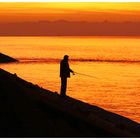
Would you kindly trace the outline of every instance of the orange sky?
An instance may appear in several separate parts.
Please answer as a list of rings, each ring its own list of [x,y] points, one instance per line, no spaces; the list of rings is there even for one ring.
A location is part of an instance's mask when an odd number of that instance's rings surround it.
[[[135,22],[140,21],[140,2],[131,3],[129,2],[125,3],[113,2],[74,2],[52,2],[54,3],[46,2],[37,3],[33,2],[28,3],[22,2],[11,2],[13,3],[8,2],[2,3],[4,2],[0,2],[0,22],[15,22],[20,21],[22,22],[29,21],[48,20],[53,21],[58,20],[79,21],[89,21],[87,22],[96,21],[115,21],[120,22],[129,21],[133,21]]]

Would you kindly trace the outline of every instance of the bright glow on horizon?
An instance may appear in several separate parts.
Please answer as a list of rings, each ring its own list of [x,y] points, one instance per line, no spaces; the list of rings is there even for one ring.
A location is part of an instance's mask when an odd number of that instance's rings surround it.
[[[140,0],[0,0],[0,2],[140,2]]]
[[[116,22],[130,21],[135,22],[140,21],[140,1],[139,3],[131,2],[132,3],[126,2],[98,2],[48,2],[44,3],[38,2],[27,2],[1,2],[0,5],[0,14],[1,18],[0,22],[16,22],[21,21],[19,22],[34,21],[45,20],[54,21],[58,20],[77,21],[85,21],[89,22],[94,21],[118,21]]]

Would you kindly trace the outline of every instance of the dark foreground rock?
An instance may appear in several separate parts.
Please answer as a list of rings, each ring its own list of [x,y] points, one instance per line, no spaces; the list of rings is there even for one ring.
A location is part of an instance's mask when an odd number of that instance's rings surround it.
[[[121,116],[104,110],[96,106],[93,106],[75,99],[68,97],[62,98],[56,93],[43,89],[38,86],[24,80],[20,78],[15,74],[11,74],[1,69],[0,70],[0,137],[140,137],[140,125],[133,121]]]
[[[4,54],[0,53],[0,63],[7,63],[12,62],[16,62],[19,61],[11,57]]]

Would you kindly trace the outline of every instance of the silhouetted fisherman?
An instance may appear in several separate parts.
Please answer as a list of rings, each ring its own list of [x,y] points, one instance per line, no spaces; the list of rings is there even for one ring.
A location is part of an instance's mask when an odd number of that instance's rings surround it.
[[[60,71],[61,83],[61,87],[60,96],[65,97],[66,95],[67,82],[67,78],[70,78],[70,72],[72,72],[74,76],[74,71],[70,69],[68,61],[68,57],[70,56],[66,55],[65,55],[63,59],[62,61],[61,59],[60,66]]]

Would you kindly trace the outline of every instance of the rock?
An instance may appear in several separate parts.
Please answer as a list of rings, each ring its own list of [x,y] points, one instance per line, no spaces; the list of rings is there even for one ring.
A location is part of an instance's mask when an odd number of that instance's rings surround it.
[[[12,62],[16,62],[19,61],[11,57],[4,54],[0,53],[0,63],[7,63]]]
[[[0,119],[0,137],[62,137],[108,137],[132,137],[140,137],[140,124],[137,123],[129,119],[114,113],[105,110],[96,106],[91,105],[70,97],[66,96],[65,98],[61,98],[59,94],[50,91],[39,87],[27,81],[26,81],[14,74],[12,74],[0,68],[0,114],[1,112]]]

